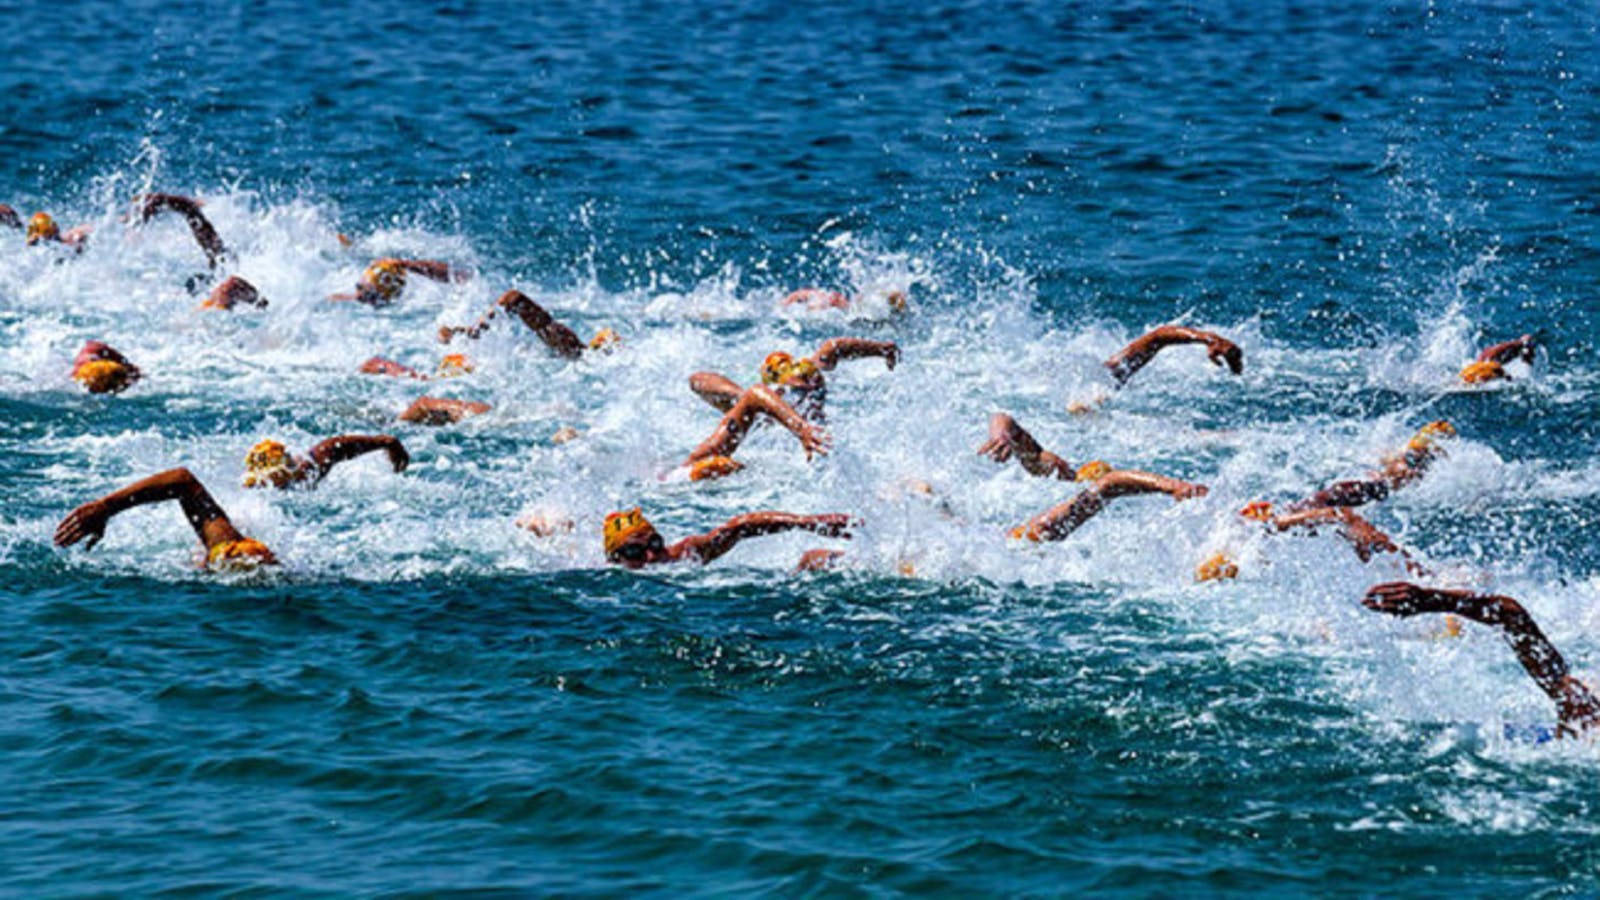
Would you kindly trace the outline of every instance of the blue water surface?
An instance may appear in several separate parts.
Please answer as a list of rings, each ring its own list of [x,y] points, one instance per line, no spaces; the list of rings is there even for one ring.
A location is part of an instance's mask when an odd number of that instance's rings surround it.
[[[1552,725],[1556,712],[1494,633],[1378,617],[1357,603],[1368,585],[1408,576],[1394,561],[1362,565],[1335,536],[1264,538],[1233,515],[1249,499],[1287,500],[1363,470],[1429,420],[1448,418],[1461,435],[1430,478],[1370,514],[1447,583],[1517,595],[1583,678],[1600,670],[1599,458],[1600,8],[1568,3],[444,3],[134,2],[11,6],[0,34],[0,202],[96,228],[83,255],[56,254],[0,232],[0,772],[0,888],[12,895],[753,895],[1591,894],[1600,891],[1592,743],[1514,740]],[[704,368],[750,383],[764,355],[847,334],[899,342],[902,363],[852,362],[831,375],[832,455],[807,465],[777,428],[752,438],[745,473],[709,487],[660,480],[717,421],[683,383]],[[469,320],[511,286],[529,292],[585,336],[603,325],[624,333],[622,354],[565,364],[505,327],[471,348],[480,371],[434,390],[494,404],[489,417],[436,431],[392,421],[421,388],[352,374],[374,353],[433,368],[438,325]],[[1210,484],[1203,501],[1127,500],[1057,546],[1013,547],[1004,530],[1074,492],[973,455],[994,409],[1007,409],[1075,463],[1096,457]],[[285,558],[282,572],[238,579],[199,574],[193,535],[170,507],[123,514],[94,551],[52,547],[54,525],[76,504],[176,464],[193,468],[239,524]],[[787,536],[749,543],[709,568],[628,573],[602,564],[599,517],[636,504],[674,539],[754,508],[850,512],[864,519],[850,544]],[[415,460],[401,477],[371,459],[341,467],[317,491],[269,497],[239,488],[240,460],[264,436],[302,447],[334,433],[396,432]],[[122,223],[128,197],[152,189],[198,195],[269,309],[203,314],[183,283],[205,267],[180,222]],[[1245,347],[1246,373],[1231,379],[1193,350],[1172,349],[1091,417],[1068,416],[1065,403],[1104,390],[1098,362],[1144,329],[1170,320],[1224,331]],[[326,305],[373,257],[445,257],[475,271],[466,285],[418,285],[388,311]],[[84,339],[107,339],[146,369],[146,380],[118,398],[79,394],[65,372]],[[1530,331],[1541,358],[1497,389],[1460,391],[1454,374],[1480,347]],[[795,314],[778,300],[812,284],[873,299],[907,289],[909,315]],[[1193,584],[1193,565],[1218,549],[1242,559],[1236,583]],[[540,540],[512,525],[530,509],[572,516],[573,533]],[[799,552],[818,545],[849,550],[837,572],[793,574]]]

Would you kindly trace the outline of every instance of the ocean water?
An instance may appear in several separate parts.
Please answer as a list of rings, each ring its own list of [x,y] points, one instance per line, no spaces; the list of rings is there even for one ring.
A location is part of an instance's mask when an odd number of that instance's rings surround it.
[[[1364,589],[1406,575],[1391,559],[1362,565],[1334,535],[1266,538],[1234,515],[1257,497],[1286,501],[1365,470],[1428,420],[1448,418],[1461,434],[1425,481],[1371,510],[1373,520],[1450,584],[1518,596],[1583,678],[1600,674],[1599,430],[1600,10],[1563,3],[721,3],[134,3],[11,6],[0,41],[0,202],[96,228],[78,257],[0,234],[0,806],[0,891],[13,895],[786,895],[1593,894],[1600,890],[1595,744],[1514,739],[1555,714],[1496,634],[1365,612]],[[760,429],[740,452],[748,470],[708,486],[663,478],[717,421],[685,384],[700,369],[752,383],[763,356],[844,334],[899,342],[901,362],[850,361],[830,376],[831,455],[808,463],[779,429]],[[1076,492],[973,454],[1000,408],[1074,463],[1096,458],[1207,483],[1203,500],[1121,500],[1062,544],[1018,547],[1005,529]],[[92,552],[51,546],[55,523],[81,502],[174,465],[187,465],[284,566],[246,578],[197,572],[198,542],[171,505],[124,513]],[[750,541],[711,566],[631,573],[603,565],[600,517],[636,504],[673,540],[752,509],[853,513],[863,521],[849,542],[788,535]],[[567,364],[504,324],[469,348],[475,373],[427,385],[354,373],[374,353],[432,370],[439,325],[469,322],[515,286],[585,335],[612,326],[624,350]],[[240,487],[245,450],[269,436],[300,450],[330,434],[390,430],[414,459],[398,477],[377,458],[342,465],[315,491],[267,495]],[[175,216],[135,229],[120,219],[130,196],[149,189],[194,194],[270,307],[216,315],[184,287],[205,261]],[[1169,350],[1091,416],[1065,409],[1104,390],[1101,359],[1163,321],[1220,330],[1244,347],[1246,372],[1231,378],[1190,347]],[[461,285],[415,284],[387,310],[327,304],[373,257],[445,258],[476,273]],[[1540,360],[1494,389],[1458,390],[1454,373],[1484,344],[1538,332]],[[89,397],[67,375],[85,339],[111,342],[147,373],[126,395]],[[393,416],[424,390],[492,403],[490,414],[443,430],[396,424]],[[814,284],[863,297],[859,310],[808,315],[779,308],[787,291]],[[1241,560],[1237,581],[1195,585],[1194,564],[1221,549]],[[848,551],[836,572],[794,575],[798,555],[820,545]],[[512,524],[531,511],[574,519],[574,532],[541,539]],[[909,291],[910,314],[887,315],[889,290]]]

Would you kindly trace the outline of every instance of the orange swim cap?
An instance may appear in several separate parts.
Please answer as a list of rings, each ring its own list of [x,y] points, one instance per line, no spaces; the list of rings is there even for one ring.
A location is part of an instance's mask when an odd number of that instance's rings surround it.
[[[294,459],[287,452],[285,445],[278,441],[269,439],[259,442],[248,452],[245,460],[246,474],[243,483],[246,488],[264,488],[269,486],[284,488],[299,479]]]
[[[592,350],[606,352],[611,352],[621,345],[621,338],[613,329],[606,327],[597,332],[587,345]]]
[[[399,295],[406,282],[406,269],[395,259],[381,259],[371,264],[363,273],[360,283],[384,301],[391,301]]]
[[[436,372],[436,376],[441,378],[461,376],[475,371],[475,365],[465,354],[449,354],[442,357]]]
[[[1254,501],[1249,503],[1238,512],[1240,516],[1252,520],[1264,522],[1269,521],[1273,516],[1273,504],[1266,501]]]
[[[1111,466],[1102,460],[1094,460],[1085,464],[1078,469],[1075,476],[1075,480],[1081,482],[1092,482],[1097,481],[1113,470]]]
[[[73,368],[72,378],[80,383],[89,393],[118,393],[132,384],[134,380],[132,371],[124,364],[112,360],[94,359],[79,364]]]
[[[769,354],[762,364],[760,374],[762,383],[770,385],[783,383],[794,363],[793,357],[787,353],[779,351]]]
[[[614,512],[607,515],[603,525],[603,543],[606,556],[610,559],[633,535],[656,532],[653,526],[643,515],[640,508],[636,507],[631,510],[623,512]]]
[[[1214,580],[1233,579],[1237,577],[1239,570],[1237,565],[1223,553],[1220,552],[1200,563],[1195,570],[1195,581],[1201,583]]]
[[[1026,540],[1034,542],[1042,542],[1043,538],[1041,533],[1037,527],[1030,523],[1026,523],[1015,527],[1008,533],[1010,538],[1016,540]]]
[[[1469,384],[1480,384],[1501,379],[1509,380],[1510,376],[1505,371],[1501,363],[1491,360],[1484,360],[1471,363],[1462,369],[1459,376],[1462,382]]]
[[[26,235],[26,243],[31,246],[42,240],[58,240],[60,236],[59,228],[51,216],[44,212],[38,212],[31,217],[27,226]]]
[[[268,547],[263,543],[251,538],[242,538],[237,540],[222,542],[211,547],[207,553],[206,568],[215,571],[246,571],[262,565],[276,565],[278,561]]]
[[[733,474],[743,469],[744,465],[728,456],[711,456],[694,461],[689,467],[689,477],[690,481],[712,480]]]

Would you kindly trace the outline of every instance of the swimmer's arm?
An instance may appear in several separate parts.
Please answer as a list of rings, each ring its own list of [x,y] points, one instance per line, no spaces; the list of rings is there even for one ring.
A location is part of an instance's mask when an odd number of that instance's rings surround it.
[[[321,441],[308,452],[315,469],[315,480],[320,481],[336,464],[379,450],[386,451],[394,472],[402,472],[408,467],[410,458],[402,443],[392,435],[341,435]]]
[[[0,225],[6,226],[18,230],[23,230],[24,224],[14,208],[6,204],[0,204]]]
[[[1120,497],[1156,493],[1169,494],[1175,501],[1205,496],[1209,489],[1204,485],[1135,470],[1113,470],[1097,480],[1093,489],[1107,500]]]
[[[1534,363],[1536,348],[1535,337],[1529,333],[1518,338],[1494,345],[1483,350],[1477,357],[1478,361],[1490,361],[1503,364],[1519,359],[1530,364]]]
[[[81,505],[66,516],[55,531],[55,545],[64,547],[87,539],[86,548],[92,548],[103,536],[107,521],[130,508],[176,499],[193,529],[208,549],[219,543],[243,539],[206,489],[188,469],[180,467],[156,474],[98,499]]]
[[[582,356],[585,346],[579,337],[570,328],[555,320],[549,313],[527,296],[516,290],[509,290],[498,299],[499,306],[516,315],[551,349],[563,358],[576,359]]]
[[[475,340],[488,330],[498,312],[498,307],[487,311],[473,326],[443,326],[439,329],[438,338],[441,343],[449,343],[457,336],[462,336],[468,339]]]
[[[1052,477],[1063,480],[1072,480],[1076,473],[1066,460],[1042,448],[1037,441],[1008,414],[1002,412],[993,414],[990,420],[988,440],[977,449],[978,454],[987,456],[997,462],[1004,463],[1014,455],[1028,474],[1040,477]]]
[[[416,400],[398,416],[399,420],[415,424],[434,426],[440,426],[458,422],[464,418],[485,413],[491,409],[489,404],[478,402],[424,396]]]
[[[757,416],[763,413],[776,420],[797,437],[809,460],[814,455],[827,453],[830,439],[826,432],[808,422],[775,392],[763,385],[757,385],[743,392],[737,401],[723,417],[714,433],[692,451],[688,458],[689,463],[712,456],[731,456],[743,440]]]
[[[784,306],[800,304],[811,305],[815,303],[824,307],[837,308],[847,308],[849,304],[849,299],[839,292],[815,288],[803,288],[790,293],[783,302]]]
[[[1233,374],[1238,375],[1243,370],[1242,352],[1237,345],[1213,332],[1165,324],[1136,339],[1104,363],[1119,385],[1124,384],[1140,369],[1146,365],[1165,347],[1180,344],[1205,344],[1208,349],[1208,357],[1214,364],[1227,366]]]
[[[899,349],[896,343],[889,341],[877,341],[859,338],[833,338],[822,343],[812,358],[820,370],[832,370],[840,361],[859,358],[880,357],[885,360],[887,368],[893,370],[898,360]]]
[[[360,373],[400,377],[407,377],[420,380],[426,380],[427,376],[410,367],[385,358],[374,356],[363,363],[359,368]]]
[[[209,295],[206,305],[214,308],[231,309],[240,303],[266,309],[268,302],[251,283],[239,276],[233,274],[216,286]]]
[[[445,282],[452,281],[461,282],[471,279],[470,271],[460,268],[452,268],[448,263],[432,260],[402,259],[392,260],[406,271],[423,276],[438,282]]]
[[[739,385],[722,375],[709,372],[698,372],[690,375],[689,384],[692,391],[704,401],[723,412],[731,410],[744,391]]]
[[[1432,588],[1405,582],[1391,582],[1370,588],[1362,602],[1369,609],[1401,617],[1425,613],[1453,613],[1499,629],[1516,654],[1525,671],[1557,705],[1562,726],[1568,731],[1600,725],[1600,701],[1580,682],[1571,676],[1564,658],[1545,636],[1523,606],[1513,598],[1495,595],[1481,595],[1462,590]]]
[[[1314,530],[1317,525],[1332,524],[1340,526],[1339,533],[1351,543],[1358,557],[1364,562],[1369,561],[1375,552],[1396,553],[1401,552],[1389,537],[1362,516],[1345,507],[1323,507],[1294,512],[1273,518],[1272,523],[1280,533],[1298,527]]]
[[[802,515],[779,512],[757,512],[738,516],[708,533],[687,538],[668,548],[670,558],[708,563],[725,554],[743,539],[794,530],[805,530],[829,537],[849,538],[850,516],[843,514]]]
[[[154,193],[143,195],[138,201],[141,222],[146,222],[162,211],[175,211],[185,218],[197,243],[207,255],[209,265],[214,269],[219,259],[228,254],[225,246],[212,225],[200,210],[201,203],[195,199],[180,195]]]
[[[1105,508],[1105,499],[1097,488],[1091,487],[1072,499],[1043,512],[1026,522],[1017,530],[1033,539],[1044,541],[1061,541]]]

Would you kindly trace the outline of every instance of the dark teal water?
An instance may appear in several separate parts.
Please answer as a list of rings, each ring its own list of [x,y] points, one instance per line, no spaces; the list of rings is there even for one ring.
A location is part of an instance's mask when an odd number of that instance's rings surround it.
[[[0,781],[0,888],[12,894],[768,894],[1591,894],[1600,890],[1593,744],[1529,745],[1502,732],[1554,714],[1495,635],[1378,618],[1356,603],[1367,586],[1402,575],[1393,563],[1360,564],[1335,537],[1264,539],[1233,516],[1251,498],[1289,499],[1363,470],[1429,419],[1449,418],[1462,435],[1427,481],[1373,510],[1373,520],[1452,583],[1519,596],[1584,678],[1600,671],[1597,290],[1600,279],[1600,13],[1569,4],[683,4],[136,4],[8,7],[1,39],[0,202],[97,226],[88,251],[71,260],[0,235]],[[716,421],[683,382],[701,368],[750,382],[763,356],[847,333],[900,341],[901,366],[851,362],[831,377],[833,454],[809,465],[770,429],[740,451],[750,469],[712,487],[660,480]],[[567,365],[507,328],[471,348],[478,372],[430,389],[494,404],[489,416],[437,432],[391,422],[420,387],[352,374],[373,353],[432,369],[437,325],[471,320],[508,286],[528,291],[583,334],[614,326],[627,352]],[[1209,483],[1203,501],[1128,500],[1058,546],[1019,548],[1003,530],[1072,493],[973,456],[989,411],[1004,408],[1074,461],[1097,457]],[[196,471],[242,528],[278,550],[282,571],[239,580],[197,573],[193,535],[172,507],[126,513],[92,553],[49,546],[55,523],[77,503],[179,463]],[[749,543],[710,568],[631,574],[602,565],[599,518],[638,503],[673,539],[750,509],[854,512],[866,521],[849,545],[786,536]],[[204,261],[177,221],[134,230],[117,220],[128,195],[151,188],[196,194],[271,308],[226,317],[198,312],[182,284]],[[341,467],[315,492],[265,496],[239,487],[244,451],[267,436],[301,449],[332,433],[395,429],[415,460],[401,477],[371,459]],[[1093,417],[1068,417],[1064,405],[1100,390],[1099,359],[1165,320],[1222,330],[1244,346],[1247,372],[1234,380],[1180,349],[1164,355]],[[418,285],[388,311],[323,303],[384,253],[449,258],[478,272],[462,286]],[[146,369],[147,380],[115,399],[84,396],[66,378],[72,354],[90,337],[110,341]],[[1457,391],[1453,374],[1486,342],[1540,330],[1542,358],[1500,390]],[[867,296],[865,315],[791,316],[777,300],[813,283]],[[1237,582],[1193,585],[1194,563],[1224,548],[1242,561]],[[791,575],[801,551],[829,544],[850,551],[838,573]],[[574,517],[574,534],[537,539],[512,523],[532,510]],[[890,289],[911,290],[910,317],[876,318]]]

